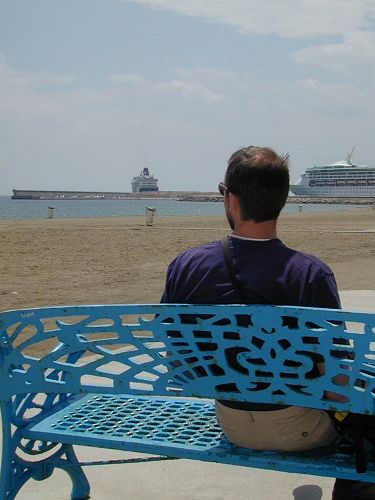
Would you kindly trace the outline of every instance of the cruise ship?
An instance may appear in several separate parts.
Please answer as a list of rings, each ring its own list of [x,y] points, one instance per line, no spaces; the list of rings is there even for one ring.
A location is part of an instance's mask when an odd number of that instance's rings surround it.
[[[132,193],[149,192],[153,192],[158,191],[158,179],[153,176],[150,172],[146,166],[141,172],[138,176],[134,177],[131,183],[132,187]]]
[[[354,150],[354,146],[345,159],[332,164],[317,165],[306,169],[302,174],[296,184],[290,186],[290,191],[297,196],[324,197],[354,197],[358,198],[369,197],[375,197],[375,166],[356,165],[352,163],[351,158]]]

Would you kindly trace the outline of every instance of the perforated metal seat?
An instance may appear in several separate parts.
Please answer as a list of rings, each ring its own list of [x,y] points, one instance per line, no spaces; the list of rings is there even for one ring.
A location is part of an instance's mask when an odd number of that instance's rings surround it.
[[[85,445],[138,452],[164,454],[171,457],[193,459],[248,466],[298,472],[306,472],[306,468],[313,474],[335,475],[338,469],[347,475],[355,475],[355,462],[353,458],[339,451],[336,442],[324,448],[299,453],[249,450],[231,444],[222,433],[216,419],[213,401],[187,398],[149,398],[133,396],[117,396],[101,394],[92,394],[82,398],[39,423],[31,426],[23,433],[26,437],[58,442]],[[369,464],[368,474],[375,479],[375,464]]]

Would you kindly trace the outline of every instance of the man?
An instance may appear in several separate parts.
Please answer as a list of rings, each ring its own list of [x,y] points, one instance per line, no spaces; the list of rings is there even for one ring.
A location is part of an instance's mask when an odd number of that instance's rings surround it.
[[[184,251],[169,265],[162,302],[169,303],[223,304],[236,303],[311,306],[315,307],[340,308],[340,302],[334,275],[328,266],[315,257],[289,248],[277,238],[277,219],[286,202],[289,190],[289,180],[288,155],[281,157],[272,149],[252,146],[237,151],[230,157],[224,180],[218,187],[223,196],[226,216],[232,230],[226,251],[230,262],[226,264],[222,241],[215,241]],[[334,439],[336,434],[330,417],[324,412],[312,409],[225,401],[216,401],[216,409],[218,421],[228,439],[238,445],[256,449],[293,450],[310,449],[327,444]],[[313,361],[317,370],[323,370],[319,357]],[[336,495],[335,500],[344,498]]]

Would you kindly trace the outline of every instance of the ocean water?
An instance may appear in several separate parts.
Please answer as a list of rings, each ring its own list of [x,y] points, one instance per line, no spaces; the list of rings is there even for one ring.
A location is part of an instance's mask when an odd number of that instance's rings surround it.
[[[98,217],[144,216],[147,206],[155,208],[158,215],[165,216],[215,216],[224,214],[223,204],[219,202],[186,202],[167,199],[161,200],[152,199],[148,200],[13,200],[9,197],[0,196],[0,219],[37,219],[48,218],[48,207],[54,207],[54,218],[75,218]],[[354,205],[314,204],[305,204],[301,207],[303,212],[315,212],[343,210]],[[283,211],[289,213],[296,213],[300,210],[297,204],[287,204]]]

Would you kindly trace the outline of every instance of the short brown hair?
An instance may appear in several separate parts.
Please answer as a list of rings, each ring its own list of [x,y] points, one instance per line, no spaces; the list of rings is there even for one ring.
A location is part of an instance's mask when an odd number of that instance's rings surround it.
[[[289,155],[279,156],[272,148],[250,146],[239,150],[233,153],[229,160],[225,178],[225,183],[229,191],[238,196],[239,200],[242,218],[246,220],[253,220],[258,223],[277,218],[285,204],[289,193]]]

